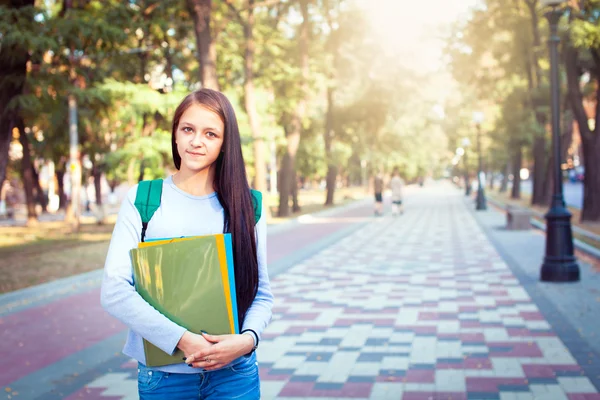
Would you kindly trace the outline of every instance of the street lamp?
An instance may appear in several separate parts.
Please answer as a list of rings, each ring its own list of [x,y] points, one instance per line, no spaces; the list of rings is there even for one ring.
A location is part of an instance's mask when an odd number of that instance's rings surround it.
[[[545,255],[540,276],[542,281],[557,282],[571,282],[580,280],[580,271],[575,259],[571,225],[571,215],[565,206],[562,181],[560,141],[560,96],[558,58],[558,46],[560,39],[558,35],[558,23],[565,10],[559,6],[565,2],[557,0],[541,0],[542,6],[550,7],[549,11],[545,14],[550,26],[550,36],[549,40],[551,89],[552,129],[552,141],[554,157],[553,170],[554,179],[552,205],[545,217],[547,222]]]
[[[478,163],[478,175],[477,173],[478,187],[476,201],[476,210],[487,210],[486,201],[484,189],[484,185],[482,183],[482,162],[481,139],[481,125],[483,122],[484,116],[482,112],[473,112],[473,122],[475,123],[477,130],[477,141]]]
[[[470,140],[467,138],[463,138],[462,142],[462,146],[464,150],[464,171],[465,177],[464,175],[465,183],[465,196],[469,196],[471,193],[471,186],[469,181],[468,160],[467,149],[470,145]]]

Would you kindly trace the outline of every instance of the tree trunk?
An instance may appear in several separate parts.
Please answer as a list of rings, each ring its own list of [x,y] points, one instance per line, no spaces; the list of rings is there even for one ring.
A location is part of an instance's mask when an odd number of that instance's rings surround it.
[[[521,199],[520,186],[521,181],[520,176],[520,170],[522,166],[522,149],[521,145],[517,145],[519,146],[514,150],[513,159],[513,183],[512,187],[511,198],[516,199]]]
[[[103,205],[102,204],[102,189],[101,184],[102,172],[100,168],[99,168],[94,164],[93,168],[92,169],[92,175],[94,179],[95,199],[96,204],[99,206]]]
[[[325,205],[333,205],[334,203],[335,182],[337,174],[337,168],[333,159],[332,148],[332,144],[334,137],[333,119],[334,105],[333,96],[334,90],[332,87],[328,87],[327,92],[327,105],[325,129],[325,151],[326,161],[328,166],[326,180],[326,189],[327,191]]]
[[[531,205],[549,205],[548,190],[549,183],[547,179],[549,172],[547,166],[550,161],[547,156],[545,124],[546,122],[546,116],[537,109],[538,105],[534,100],[532,95],[535,90],[539,89],[542,81],[542,72],[539,63],[539,53],[542,49],[541,42],[541,37],[539,27],[538,4],[538,0],[528,0],[526,2],[529,12],[533,42],[532,46],[525,51],[529,55],[526,59],[528,82],[530,97],[529,101],[531,109],[535,114],[536,120],[544,132],[537,135],[534,140],[533,150],[534,166],[532,175],[533,181],[533,189],[531,199]],[[513,171],[516,177],[520,171]]]
[[[143,113],[143,120],[141,136],[144,137],[151,137],[159,122],[156,114],[152,115],[149,113]],[[144,180],[145,171],[146,165],[144,158],[144,154],[140,154],[140,161],[138,179],[138,183]]]
[[[244,88],[244,100],[245,110],[247,114],[253,138],[254,161],[255,165],[254,189],[262,192],[266,192],[266,162],[263,133],[261,129],[258,113],[256,107],[254,80],[254,66],[255,42],[253,32],[255,18],[253,5],[255,0],[248,0],[248,14],[246,22],[244,25],[245,49],[244,66],[245,77]]]
[[[127,173],[127,181],[129,186],[132,186],[138,182],[140,182],[135,180],[135,165],[136,161],[135,159],[131,159],[128,166]]]
[[[294,111],[289,128],[285,130],[287,143],[286,152],[282,161],[282,177],[280,189],[280,201],[279,216],[285,216],[289,215],[289,194],[291,194],[293,199],[293,211],[296,212],[300,210],[297,193],[297,185],[296,166],[295,161],[301,138],[303,129],[302,123],[304,119],[306,111],[306,104],[307,82],[309,70],[308,39],[309,29],[308,0],[301,0],[300,3],[303,21],[300,27],[299,38],[299,48],[300,58],[299,62],[302,75],[300,84],[301,90],[301,97]]]
[[[140,163],[140,166],[138,178],[138,182],[142,182],[144,180],[145,170],[145,161],[142,159]]]
[[[210,29],[212,0],[186,0],[188,11],[192,17],[194,22],[194,30],[196,38],[197,59],[199,63],[199,67],[200,80],[202,87],[219,90],[216,67],[216,44],[213,42]]]
[[[489,179],[489,188],[490,190],[494,190],[495,183],[494,174],[492,171],[488,171],[487,177],[488,175]]]
[[[306,116],[306,106],[308,102],[307,96],[308,90],[309,64],[309,43],[310,21],[308,7],[308,0],[301,0],[300,3],[301,12],[303,21],[300,28],[299,41],[300,54],[301,84],[302,96],[296,107],[295,118],[292,125],[293,129],[297,129],[299,137],[291,139],[292,150],[290,153],[292,157],[292,180],[291,191],[293,203],[293,212],[301,211],[298,199],[298,184],[296,164],[296,154],[301,140],[301,136],[303,132],[303,122]]]
[[[581,221],[600,221],[600,193],[597,192],[600,187],[600,164],[598,161],[600,158],[600,140],[597,132],[594,137],[583,139],[583,154],[585,171],[584,180],[584,190],[583,207],[581,217]]]
[[[37,223],[37,214],[35,208],[35,200],[33,192],[34,188],[34,179],[32,171],[32,165],[28,138],[24,130],[24,124],[21,117],[17,117],[16,122],[16,126],[19,131],[19,140],[23,148],[23,157],[21,161],[21,174],[26,197],[27,219],[27,225],[33,225]]]
[[[3,109],[0,109],[0,189],[2,188],[5,180],[9,161],[9,150],[12,137],[12,133],[13,121],[8,115],[1,117]],[[1,93],[0,96],[5,97],[1,95]]]
[[[157,116],[157,113],[152,114],[148,113],[143,113],[143,121],[141,137],[150,137],[156,129],[159,123],[159,116]]]
[[[581,221],[600,222],[600,165],[598,161],[600,157],[600,100],[600,85],[596,83],[596,97],[595,122],[594,131],[589,128],[588,117],[583,104],[583,94],[579,82],[581,71],[579,67],[579,55],[577,51],[572,45],[568,37],[565,42],[564,49],[569,101],[575,118],[578,124],[582,142],[584,164],[585,168],[583,206],[581,212]],[[595,66],[596,79],[600,79],[600,56],[597,50],[591,50]]]
[[[553,172],[554,164],[554,158],[552,154],[549,155],[545,170],[544,183],[542,191],[540,198],[541,203],[538,204],[548,206],[551,204],[554,184]]]
[[[67,205],[67,200],[66,195],[64,189],[64,178],[65,172],[64,165],[65,164],[61,163],[62,167],[60,168],[56,168],[55,171],[58,187],[59,205],[59,209],[66,209]]]
[[[47,213],[48,200],[48,196],[41,187],[39,180],[39,175],[33,164],[31,164],[35,195],[34,196],[35,200],[41,207],[43,213]]]
[[[14,110],[9,110],[8,107],[14,98],[22,94],[23,89],[26,78],[26,65],[29,58],[28,49],[20,46],[21,45],[8,42],[1,45],[0,50],[0,188],[2,187],[6,177],[9,159],[8,155],[12,136],[12,130],[16,122],[17,117]],[[34,0],[13,0],[9,2],[9,9],[18,12],[22,8],[34,5]]]
[[[334,198],[336,181],[337,173],[337,166],[335,165],[329,164],[328,167],[326,179],[326,185],[327,191],[325,205],[330,206],[334,204]]]
[[[285,217],[289,216],[290,212],[289,203],[289,198],[291,186],[291,162],[290,155],[287,151],[283,156],[280,169],[278,186],[279,192],[279,198],[278,217]]]
[[[559,166],[566,162],[568,155],[568,150],[571,145],[573,136],[573,118],[571,114],[567,112],[569,105],[568,97],[565,97],[562,113],[563,117],[561,126],[560,147],[561,152]],[[552,151],[549,158],[546,175],[546,184],[544,193],[547,204],[550,205],[552,201],[554,182],[554,156]]]
[[[292,182],[291,188],[292,204],[292,212],[296,213],[297,212],[301,211],[301,208],[299,204],[298,195],[298,181],[297,172],[296,168],[293,169]],[[295,166],[295,161],[294,164]]]
[[[549,161],[547,156],[546,141],[545,137],[540,134],[534,140],[533,152],[534,164],[532,177],[533,179],[533,189],[531,199],[531,205],[547,205],[546,199],[544,194],[546,190],[546,175],[547,170],[546,166]],[[516,176],[520,171],[514,171]]]
[[[507,191],[508,187],[509,176],[510,166],[511,160],[507,161],[503,169],[503,177],[499,191],[500,193],[504,193]]]
[[[102,200],[102,186],[101,184],[102,172],[100,168],[99,169],[95,163],[92,169],[92,175],[94,179],[95,198],[96,208],[96,212],[97,224],[102,225],[104,222],[104,208]]]

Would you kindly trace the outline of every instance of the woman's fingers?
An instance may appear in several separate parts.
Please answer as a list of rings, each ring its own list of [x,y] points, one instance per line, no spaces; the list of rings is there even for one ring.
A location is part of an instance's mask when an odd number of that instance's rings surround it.
[[[215,350],[211,347],[204,349],[194,353],[188,356],[184,361],[188,364],[190,364],[194,362],[200,362],[206,360],[206,359],[210,360],[215,358],[214,356]]]
[[[216,358],[216,354],[210,349],[206,349],[208,350],[203,350],[193,354],[186,358],[185,363],[196,368],[201,368],[205,369],[211,367],[213,367],[218,364],[218,365],[222,364]]]
[[[217,343],[221,341],[223,335],[211,335],[206,333],[202,333],[202,335],[205,339],[211,343]]]

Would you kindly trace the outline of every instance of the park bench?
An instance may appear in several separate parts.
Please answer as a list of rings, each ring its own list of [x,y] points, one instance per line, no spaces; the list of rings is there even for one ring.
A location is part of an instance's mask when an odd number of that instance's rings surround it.
[[[531,229],[532,226],[530,221],[533,215],[531,210],[512,206],[508,206],[506,210],[507,222],[506,229],[511,230],[526,230]]]

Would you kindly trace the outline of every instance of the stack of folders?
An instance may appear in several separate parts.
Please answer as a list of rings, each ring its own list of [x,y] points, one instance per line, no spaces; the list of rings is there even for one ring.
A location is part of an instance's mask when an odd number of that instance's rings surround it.
[[[150,304],[168,318],[191,332],[198,333],[202,331],[217,335],[238,333],[238,321],[231,234],[217,234],[215,235],[155,240],[139,243],[138,248],[130,250],[136,291]],[[158,366],[181,363],[184,355],[179,349],[171,356],[144,339],[144,348],[147,366]]]

